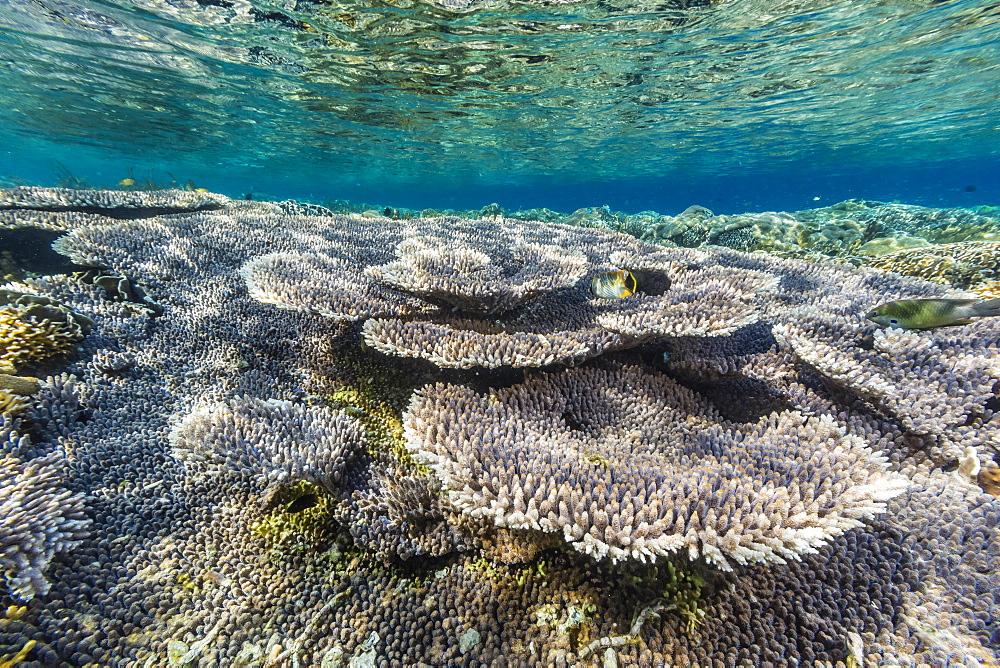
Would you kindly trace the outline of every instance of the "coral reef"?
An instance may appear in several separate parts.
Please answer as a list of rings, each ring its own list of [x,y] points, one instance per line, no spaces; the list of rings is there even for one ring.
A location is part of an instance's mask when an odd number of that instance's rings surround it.
[[[857,250],[864,240],[865,228],[853,219],[805,219],[796,214],[781,212],[769,212],[753,214],[717,215],[703,207],[693,205],[675,217],[663,217],[646,229],[641,236],[646,240],[661,240],[684,247],[696,247],[704,245],[717,245],[745,251],[762,250],[790,253],[811,252],[833,255],[846,254]]]
[[[87,315],[94,324],[57,376],[44,382],[18,417],[0,415],[0,452],[21,471],[50,460],[57,478],[31,498],[85,499],[89,530],[69,551],[55,546],[42,569],[50,590],[0,620],[0,657],[29,665],[507,665],[511,666],[674,665],[988,665],[999,660],[1000,501],[979,489],[996,472],[998,319],[924,332],[881,331],[862,315],[881,300],[948,295],[941,285],[864,268],[820,265],[728,250],[651,246],[609,231],[495,219],[470,221],[285,214],[275,204],[231,202],[217,212],[191,212],[75,227],[56,245],[87,266],[109,270],[161,307],[112,296],[100,286],[63,277],[26,281],[22,289]],[[466,322],[459,331],[529,339],[528,313],[541,331],[613,339],[573,360],[579,368],[441,368],[426,361],[428,341],[414,343],[422,359],[387,357],[365,343],[365,328],[387,321],[414,327]],[[590,275],[623,267],[667,270],[673,282],[665,294],[598,302],[586,292]],[[649,536],[677,536],[678,548],[637,560],[624,539],[637,534],[644,518]],[[466,271],[450,276],[428,251],[441,238]],[[402,446],[429,462],[430,472],[399,455]],[[413,389],[419,387],[401,435],[397,428]],[[32,513],[34,521],[67,516]],[[301,271],[311,289],[294,285]]]
[[[677,216],[647,216],[645,228],[637,233],[619,223],[606,222],[606,228],[621,230],[650,241],[658,241],[685,247],[716,245],[746,251],[761,250],[788,256],[808,258],[840,257],[853,259],[878,258],[886,254],[924,248],[937,244],[996,241],[1000,236],[1000,220],[965,209],[937,209],[908,205],[848,200],[828,207],[791,212],[773,212],[718,215],[703,207],[693,205]],[[632,218],[607,212],[606,217],[613,222]]]
[[[631,347],[657,336],[722,334],[736,329],[756,317],[747,301],[769,285],[768,278],[746,271],[713,267],[703,271],[696,263],[682,268],[621,238],[519,222],[512,234],[501,221],[415,221],[409,225],[414,231],[393,250],[402,259],[368,267],[360,275],[355,263],[314,255],[293,257],[283,254],[265,256],[247,263],[243,271],[253,296],[266,303],[315,312],[337,321],[367,319],[362,330],[367,343],[381,352],[409,357],[420,357],[446,367],[538,366],[582,360],[610,350]],[[675,288],[667,295],[636,295],[634,299],[611,302],[596,299],[587,292],[584,277],[615,266],[671,272]],[[476,244],[462,247],[448,240],[451,234],[467,235]],[[531,236],[548,243],[526,245],[517,239]],[[357,257],[361,248],[338,248]],[[571,249],[562,251],[556,241]]]
[[[252,210],[230,210],[225,229],[218,227],[219,218],[204,214],[77,230],[59,240],[57,248],[85,266],[100,266],[131,276],[141,266],[147,280],[173,280],[180,275],[212,270],[214,248],[208,243],[189,244],[196,235],[233,250],[229,258],[247,257],[240,270],[252,296],[264,303],[323,316],[335,322],[366,320],[363,332],[367,344],[385,353],[428,359],[443,367],[543,366],[554,363],[580,361],[610,350],[632,347],[657,336],[701,336],[731,332],[756,317],[747,302],[770,285],[770,277],[748,270],[715,265],[703,267],[692,256],[682,266],[655,248],[612,233],[532,223],[499,220],[419,219],[404,222],[342,217],[289,217],[277,228]],[[664,295],[639,295],[617,302],[595,299],[588,291],[588,275],[620,267],[669,271],[675,287]]]

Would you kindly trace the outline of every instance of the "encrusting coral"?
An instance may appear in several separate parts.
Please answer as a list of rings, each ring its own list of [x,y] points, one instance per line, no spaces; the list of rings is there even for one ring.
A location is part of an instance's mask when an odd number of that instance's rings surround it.
[[[120,208],[121,222],[89,225],[79,210],[63,210],[69,233],[56,244],[80,263],[113,271],[162,307],[116,300],[95,285],[58,277],[30,281],[30,291],[92,318],[94,327],[18,418],[0,415],[0,449],[19,466],[61,456],[58,483],[41,494],[85,495],[89,534],[45,564],[49,592],[0,622],[0,655],[32,665],[442,665],[839,665],[863,656],[866,665],[985,665],[999,660],[1000,501],[945,470],[975,451],[982,473],[996,471],[998,319],[924,332],[883,332],[862,317],[877,302],[950,295],[944,287],[869,269],[820,265],[732,251],[655,247],[606,231],[511,221],[284,215],[282,206],[230,201],[224,209],[141,218],[148,210]],[[596,273],[647,267],[667,272],[673,285],[663,294],[597,301],[586,289]],[[445,334],[406,336],[418,360],[392,359],[363,344],[366,329],[384,322],[399,331],[447,324]],[[399,456],[397,426],[411,389],[420,387],[407,416],[406,447],[432,464],[430,473]],[[439,355],[466,364],[491,356],[497,368],[442,369],[423,360]],[[436,238],[464,271],[451,276],[430,248]],[[512,369],[519,353],[530,364],[568,360],[580,368]],[[366,362],[348,364],[351,349]]]

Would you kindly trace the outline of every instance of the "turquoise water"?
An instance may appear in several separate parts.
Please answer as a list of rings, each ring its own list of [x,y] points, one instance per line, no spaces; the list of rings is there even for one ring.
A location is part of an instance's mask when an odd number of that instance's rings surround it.
[[[993,2],[862,1],[653,2],[513,3],[502,0],[393,1],[99,0],[0,0],[0,175],[6,182],[51,185],[70,176],[94,186],[110,186],[126,178],[187,182],[235,196],[251,193],[316,199],[341,198],[412,207],[478,207],[494,201],[510,209],[542,205],[561,210],[606,204],[625,211],[653,209],[672,214],[695,202],[721,212],[807,208],[853,197],[941,206],[967,206],[1000,202],[1000,32],[995,28],[1000,12]]]

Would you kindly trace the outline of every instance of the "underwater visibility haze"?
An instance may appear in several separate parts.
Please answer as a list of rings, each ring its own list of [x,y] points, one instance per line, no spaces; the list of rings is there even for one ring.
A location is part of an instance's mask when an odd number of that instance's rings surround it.
[[[0,668],[369,668],[421,667],[982,668],[1000,663],[1000,5],[989,1],[659,0],[0,0]]]

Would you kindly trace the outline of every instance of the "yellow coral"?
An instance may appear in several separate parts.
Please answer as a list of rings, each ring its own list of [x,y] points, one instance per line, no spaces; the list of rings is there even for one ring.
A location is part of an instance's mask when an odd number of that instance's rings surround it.
[[[873,258],[865,264],[879,269],[917,277],[958,288],[965,289],[1000,279],[1000,241],[968,241],[898,251]]]
[[[33,639],[30,639],[17,654],[0,657],[0,668],[14,668],[24,662],[31,651],[37,643],[37,641]]]
[[[79,330],[65,323],[59,323],[44,319],[39,320],[26,314],[27,309],[17,306],[2,306],[0,310],[0,372],[14,371],[22,364],[42,361],[53,356],[69,352],[79,338]]]
[[[981,298],[985,300],[991,299],[1000,298],[1000,281],[990,281],[979,285],[972,289],[971,291],[977,294]]]
[[[26,397],[39,391],[41,383],[35,378],[14,376],[0,373],[0,413],[15,415],[32,404]]]
[[[0,389],[0,414],[6,414],[15,415],[30,406],[30,401],[21,396],[10,392],[4,389]]]

